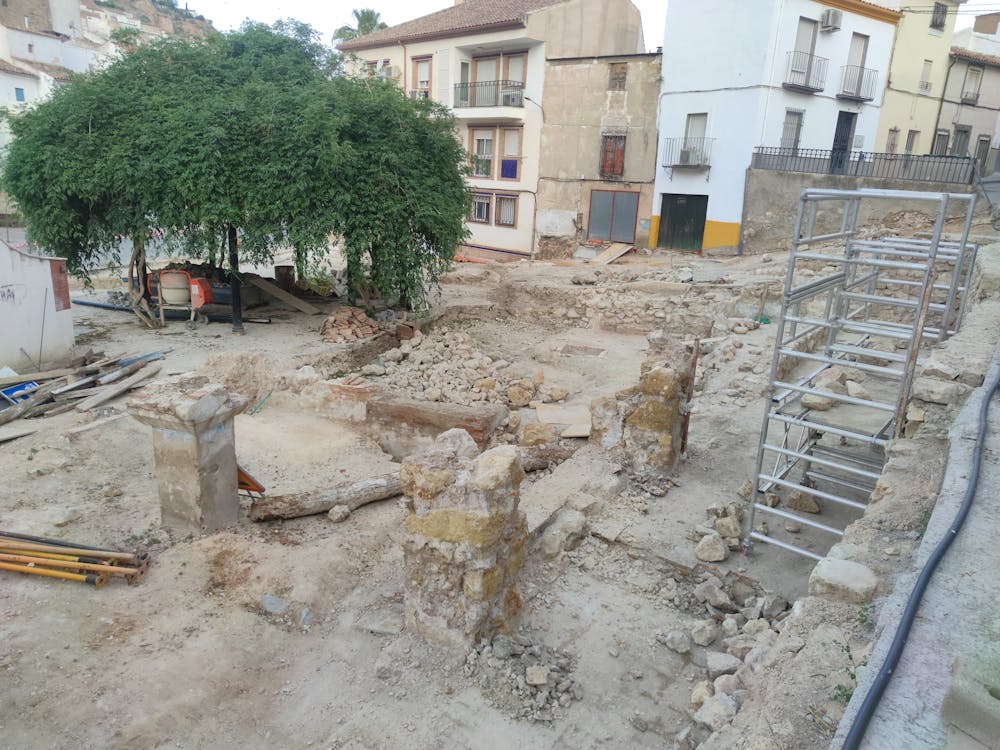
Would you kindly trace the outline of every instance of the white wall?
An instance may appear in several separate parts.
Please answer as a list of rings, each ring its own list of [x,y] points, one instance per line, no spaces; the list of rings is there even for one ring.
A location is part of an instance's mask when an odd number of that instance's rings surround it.
[[[21,351],[22,347],[37,363],[40,351],[43,366],[71,355],[74,344],[73,324],[68,292],[61,294],[53,287],[53,275],[65,274],[64,260],[31,255],[11,248],[5,243],[0,242],[0,318],[2,329],[0,336],[0,367],[8,366],[22,373],[30,370],[30,361]]]

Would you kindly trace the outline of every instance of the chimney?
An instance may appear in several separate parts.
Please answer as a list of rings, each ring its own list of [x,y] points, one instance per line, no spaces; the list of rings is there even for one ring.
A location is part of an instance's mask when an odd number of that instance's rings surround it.
[[[1000,24],[1000,13],[992,13],[988,14],[976,16],[973,28],[974,32],[990,35],[996,35]]]

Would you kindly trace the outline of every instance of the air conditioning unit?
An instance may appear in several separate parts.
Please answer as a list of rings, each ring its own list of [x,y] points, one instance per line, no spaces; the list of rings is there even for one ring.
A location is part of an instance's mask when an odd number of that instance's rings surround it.
[[[839,10],[831,9],[826,9],[821,13],[820,27],[822,32],[833,32],[841,29],[843,12]]]

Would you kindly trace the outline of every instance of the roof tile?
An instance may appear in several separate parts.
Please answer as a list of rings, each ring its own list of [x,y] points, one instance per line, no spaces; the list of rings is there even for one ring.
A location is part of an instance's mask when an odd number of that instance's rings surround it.
[[[338,49],[346,51],[359,50],[408,42],[420,39],[450,36],[498,27],[523,25],[527,13],[561,3],[567,0],[465,0],[458,4],[440,11],[339,44]]]

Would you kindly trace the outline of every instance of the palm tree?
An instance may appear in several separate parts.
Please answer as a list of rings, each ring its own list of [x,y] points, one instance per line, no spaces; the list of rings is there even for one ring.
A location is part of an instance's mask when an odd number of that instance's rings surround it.
[[[356,22],[356,26],[345,25],[337,29],[333,36],[335,42],[342,42],[354,39],[387,28],[387,24],[382,21],[379,12],[369,8],[355,9],[352,13]]]

